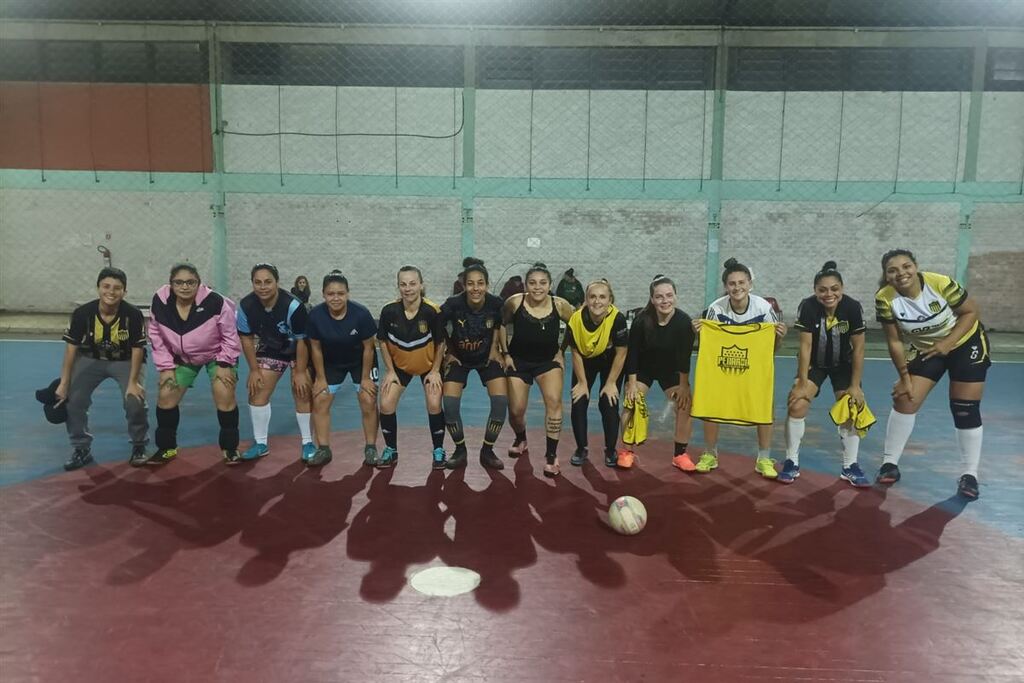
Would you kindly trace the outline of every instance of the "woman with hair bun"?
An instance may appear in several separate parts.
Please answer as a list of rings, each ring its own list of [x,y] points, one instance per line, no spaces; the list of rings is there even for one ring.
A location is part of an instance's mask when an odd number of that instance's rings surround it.
[[[862,306],[858,301],[844,294],[844,283],[835,261],[827,261],[815,275],[813,280],[814,294],[801,301],[795,326],[800,332],[797,376],[788,397],[788,415],[786,425],[787,458],[777,479],[780,483],[791,484],[800,476],[799,449],[805,429],[805,418],[813,401],[818,395],[825,380],[830,380],[836,400],[845,396],[862,408],[865,401],[861,383],[864,361],[864,323]],[[843,449],[841,478],[858,488],[870,487],[870,483],[857,462],[860,438],[854,424],[846,423],[838,427]]]
[[[562,394],[564,374],[564,360],[560,343],[561,321],[568,322],[574,311],[573,306],[566,300],[550,294],[551,275],[545,264],[537,262],[526,273],[526,293],[512,295],[504,304],[502,311],[503,321],[502,344],[509,394],[509,421],[515,433],[515,441],[509,452],[510,457],[518,457],[528,453],[525,418],[530,386],[536,381],[540,387],[545,407],[545,424],[546,442],[544,476],[555,477],[561,472],[557,460],[557,450],[562,424]],[[513,333],[511,343],[507,339],[507,325],[512,325]]]

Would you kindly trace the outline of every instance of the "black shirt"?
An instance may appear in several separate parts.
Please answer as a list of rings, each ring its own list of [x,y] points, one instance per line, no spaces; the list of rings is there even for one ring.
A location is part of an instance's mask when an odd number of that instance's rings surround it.
[[[525,294],[512,317],[513,333],[509,348],[510,355],[514,358],[536,363],[553,360],[559,350],[560,320],[553,298],[551,302],[552,309],[549,314],[541,318],[535,317],[525,309]]]
[[[140,309],[122,301],[110,324],[103,321],[99,312],[99,300],[97,299],[76,308],[71,315],[69,326],[63,336],[64,341],[78,348],[78,352],[96,359],[115,361],[131,360],[132,348],[146,348],[146,338],[143,315]]]
[[[487,364],[495,331],[502,326],[502,299],[487,292],[481,309],[476,311],[471,309],[464,293],[448,298],[441,308],[441,325],[445,334],[448,350],[463,366],[480,368]]]
[[[265,308],[255,293],[250,293],[241,300],[236,312],[236,321],[239,334],[243,336],[257,335],[256,356],[287,361],[294,359],[296,340],[306,338],[307,311],[300,301],[282,290],[279,290],[278,298],[274,306],[269,310]]]
[[[812,335],[810,367],[828,368],[852,364],[852,351],[851,336],[864,333],[865,329],[862,306],[857,300],[844,295],[839,302],[833,317],[829,319],[823,306],[814,295],[801,301],[798,311],[798,319],[795,326],[803,332]]]
[[[640,315],[634,320],[630,333],[625,374],[636,374],[641,371],[655,377],[661,377],[674,372],[689,373],[694,340],[691,317],[678,308],[665,326],[658,325],[655,312]]]

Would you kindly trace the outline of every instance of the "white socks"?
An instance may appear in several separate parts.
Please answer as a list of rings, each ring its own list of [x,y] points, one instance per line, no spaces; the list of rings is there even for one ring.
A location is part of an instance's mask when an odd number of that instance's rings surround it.
[[[805,432],[805,418],[800,418],[788,417],[786,423],[786,433],[787,459],[791,460],[795,465],[799,465],[799,448]]]
[[[960,450],[963,469],[963,474],[969,474],[977,478],[981,452],[983,426],[967,429],[955,429],[958,445]]]
[[[916,414],[904,414],[892,409],[887,422],[884,446],[884,457],[883,462],[889,464],[897,464],[913,430],[916,419]]]
[[[311,422],[311,413],[300,413],[296,412],[296,418],[301,435],[302,443],[305,444],[312,443]]]
[[[264,406],[249,406],[254,435],[254,440],[256,443],[266,445],[268,440],[269,425],[271,417],[271,407],[269,403]]]
[[[856,429],[851,426],[844,426],[839,428],[839,434],[843,447],[842,466],[846,468],[857,462],[860,442],[860,437]]]

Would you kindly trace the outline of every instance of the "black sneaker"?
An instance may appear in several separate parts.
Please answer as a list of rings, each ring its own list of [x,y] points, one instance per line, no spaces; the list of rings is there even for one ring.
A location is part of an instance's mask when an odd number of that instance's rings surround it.
[[[618,461],[618,455],[616,449],[605,449],[604,462],[607,467],[617,467]]]
[[[140,467],[145,466],[148,460],[148,457],[145,451],[145,446],[137,445],[132,448],[131,455],[129,459],[129,464],[133,467]]]
[[[504,464],[494,452],[492,448],[484,446],[480,452],[480,462],[482,466],[489,469],[500,470],[504,469]]]
[[[463,468],[467,465],[468,453],[464,444],[456,447],[452,454],[448,459],[446,465],[448,469],[456,469]]]
[[[315,467],[322,466],[330,462],[333,458],[330,448],[326,446],[320,446],[306,462],[307,467]]]
[[[588,457],[588,453],[587,448],[577,448],[573,454],[570,459],[570,463],[575,466],[581,466],[587,461]]]
[[[899,469],[897,465],[890,463],[883,463],[876,478],[876,483],[880,484],[889,485],[893,484],[899,481],[901,477]]]
[[[222,453],[225,464],[231,466],[240,464],[244,462],[241,453],[236,449],[224,449]]]
[[[69,471],[76,470],[93,462],[93,457],[90,450],[87,446],[86,448],[75,448],[72,454],[64,464],[64,470]]]
[[[963,497],[973,500],[979,498],[980,495],[978,482],[975,476],[969,474],[965,474],[960,477],[958,484],[958,494]]]
[[[177,448],[169,448],[167,449],[159,449],[145,461],[147,465],[159,466],[167,463],[174,459],[178,454]]]

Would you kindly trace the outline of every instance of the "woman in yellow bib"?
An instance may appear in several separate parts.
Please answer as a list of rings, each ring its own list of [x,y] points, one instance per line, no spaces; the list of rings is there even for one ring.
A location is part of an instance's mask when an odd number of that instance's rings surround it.
[[[836,399],[846,398],[863,408],[865,401],[861,383],[864,361],[864,324],[862,306],[858,301],[844,294],[844,283],[835,261],[827,261],[814,277],[814,295],[801,301],[795,326],[800,332],[797,376],[788,398],[788,415],[786,425],[787,458],[777,479],[780,483],[791,484],[800,476],[799,449],[805,429],[805,419],[812,401],[817,397],[825,380],[829,378]],[[854,424],[844,423],[838,428],[844,452],[840,477],[859,489],[872,485],[857,462],[860,437]]]
[[[676,306],[676,286],[670,278],[658,274],[650,284],[648,304],[634,320],[630,332],[626,365],[627,381],[625,399],[626,412],[630,413],[630,405],[642,404],[646,395],[656,381],[676,408],[673,465],[684,471],[691,471],[696,467],[686,452],[691,430],[690,410],[691,394],[689,382],[690,364],[694,338],[690,317]],[[635,455],[630,445],[642,443],[643,438],[637,438],[632,444],[624,442],[624,448],[617,453],[617,466],[625,468],[632,467]],[[635,416],[628,414],[623,417],[629,424]]]
[[[625,317],[614,305],[614,295],[609,281],[602,279],[588,284],[585,290],[585,305],[573,313],[569,320],[566,340],[572,351],[573,382],[571,392],[571,423],[577,447],[570,461],[572,465],[581,466],[588,458],[588,435],[587,412],[590,401],[590,393],[595,380],[600,377],[599,407],[605,439],[605,465],[613,467],[617,464],[616,445],[620,423],[617,405],[621,388],[629,334]]]
[[[990,360],[988,340],[975,303],[959,283],[944,275],[919,271],[913,254],[904,248],[887,252],[882,258],[883,278],[875,298],[876,316],[885,331],[890,356],[900,376],[893,390],[893,407],[887,422],[884,451],[884,460],[876,479],[879,484],[892,484],[900,480],[898,462],[913,429],[917,411],[944,373],[949,372],[949,400],[962,462],[962,474],[958,483],[958,494],[973,500],[979,496],[977,475],[981,455],[982,427],[980,404]],[[910,344],[909,356],[904,348],[904,341]]]
[[[778,320],[773,308],[769,302],[761,297],[750,293],[752,286],[752,275],[750,269],[731,257],[725,262],[722,278],[727,294],[711,303],[705,315],[705,319],[714,321],[721,325],[750,325],[756,323],[774,324],[776,336],[775,345],[776,350],[786,332],[786,325]],[[754,470],[766,478],[774,478],[778,476],[771,455],[772,424],[770,414],[766,424],[756,424],[758,448]],[[718,451],[717,447],[719,424],[711,419],[704,419],[705,448],[695,468],[697,472],[706,473],[718,467]],[[693,325],[695,332],[700,333],[703,320],[695,319]],[[769,385],[767,400],[769,407],[771,403],[771,388]]]

